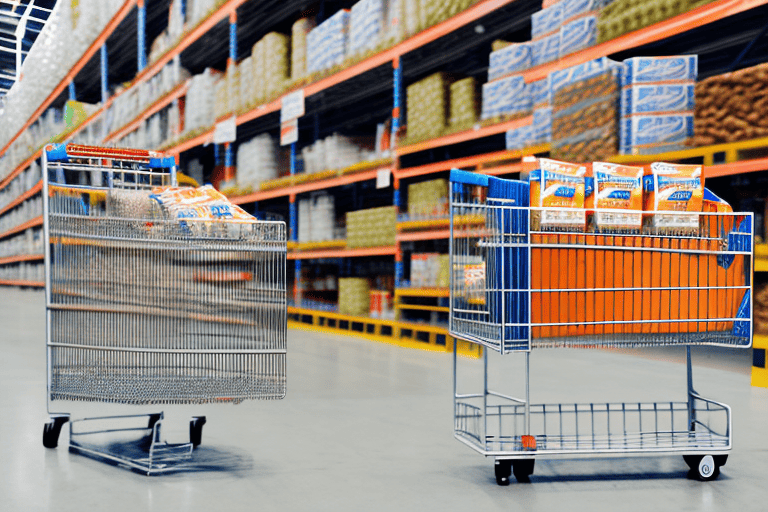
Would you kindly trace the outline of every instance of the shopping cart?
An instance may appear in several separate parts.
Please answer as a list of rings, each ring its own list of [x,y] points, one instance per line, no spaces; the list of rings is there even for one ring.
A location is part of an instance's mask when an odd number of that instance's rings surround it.
[[[49,145],[43,153],[47,374],[47,403],[51,421],[44,426],[43,444],[54,449],[63,425],[70,422],[69,450],[123,465],[148,474],[189,469],[194,449],[200,443],[205,416],[191,419],[189,443],[168,444],[160,439],[164,415],[157,408],[180,404],[237,403],[247,399],[281,399],[286,394],[286,234],[285,223],[233,217],[225,205],[218,205],[215,220],[170,213],[153,195],[176,185],[175,159],[139,150],[110,149],[72,145]]]
[[[583,216],[578,229],[567,227],[575,216],[586,215],[585,210],[543,210],[529,207],[529,183],[495,178],[462,171],[451,171],[451,243],[450,335],[505,354],[522,353],[525,359],[525,398],[517,398],[488,388],[488,349],[485,353],[482,392],[459,394],[457,360],[454,350],[454,437],[485,456],[494,457],[497,484],[508,485],[511,473],[524,482],[532,473],[536,458],[624,457],[681,454],[700,480],[715,479],[732,446],[731,411],[727,405],[702,397],[693,389],[690,344],[746,348],[751,346],[753,219],[749,213],[670,213],[636,232],[587,232]],[[665,345],[687,345],[687,395],[684,401],[637,403],[580,403],[530,404],[530,350],[543,347],[645,347]],[[604,210],[595,214],[641,215],[637,212]],[[479,222],[467,223],[466,218],[479,218]]]

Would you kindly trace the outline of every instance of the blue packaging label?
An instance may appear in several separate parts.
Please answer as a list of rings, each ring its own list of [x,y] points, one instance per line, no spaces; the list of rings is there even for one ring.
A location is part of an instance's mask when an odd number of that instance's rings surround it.
[[[543,105],[549,105],[550,103],[549,87],[547,79],[542,79],[537,81],[531,82],[528,85],[534,106]]]
[[[553,5],[531,15],[531,35],[532,39],[557,31],[560,27],[563,21],[563,16],[565,0]]]
[[[483,97],[482,114],[482,118],[486,119],[497,116],[508,115],[530,111],[532,107],[530,92],[522,76],[511,76],[483,84],[482,93]]]
[[[550,142],[552,139],[552,108],[550,107],[534,109],[532,125],[532,140],[537,143]]]
[[[506,150],[519,150],[531,145],[532,127],[531,125],[526,125],[507,131],[506,136]]]
[[[597,23],[597,16],[592,15],[579,18],[561,27],[560,36],[560,44],[559,53],[561,57],[595,44],[597,33],[596,27]]]
[[[489,64],[488,77],[489,81],[497,79],[516,72],[525,70],[531,67],[532,59],[532,54],[531,43],[527,43],[512,44],[500,50],[491,53],[489,57]]]
[[[644,83],[666,81],[682,81],[695,80],[697,76],[697,56],[693,55],[686,56],[650,57],[637,57],[624,60],[624,70],[623,85],[629,85],[637,83]]]
[[[638,115],[622,118],[623,129],[622,134],[622,144],[625,149],[629,149],[633,147],[666,143],[681,143],[694,136],[693,113],[682,114],[662,115],[655,114],[647,115]]]
[[[577,16],[593,11],[595,11],[601,8],[605,0],[564,0],[563,15],[563,21],[566,22]]]
[[[550,62],[559,58],[560,38],[560,33],[557,32],[551,35],[543,37],[532,42],[532,65],[535,66]]]
[[[627,87],[622,90],[621,109],[623,117],[635,114],[692,111],[695,105],[694,83],[684,84],[642,85],[635,85]]]
[[[575,194],[575,188],[571,187],[564,186],[560,186],[555,190],[554,195],[557,197],[572,198]]]
[[[673,201],[689,201],[692,196],[692,191],[678,191],[671,194],[666,200]]]

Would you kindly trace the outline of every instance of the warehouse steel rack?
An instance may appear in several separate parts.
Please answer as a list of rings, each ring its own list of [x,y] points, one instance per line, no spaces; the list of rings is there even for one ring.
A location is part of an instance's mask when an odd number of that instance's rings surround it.
[[[457,439],[487,457],[494,457],[497,484],[506,486],[513,471],[518,480],[527,481],[538,458],[628,457],[679,454],[702,481],[716,478],[732,446],[732,415],[728,405],[700,396],[693,388],[690,344],[748,348],[752,339],[752,283],[753,219],[750,213],[685,213],[646,215],[646,220],[658,223],[638,231],[584,232],[585,210],[529,208],[528,183],[457,171],[451,171],[451,219],[464,215],[480,215],[486,220],[481,227],[452,222],[450,252],[451,273],[450,336],[477,343],[504,355],[519,353],[525,357],[525,397],[520,399],[488,388],[489,350],[485,350],[481,393],[458,393],[457,357],[454,352],[454,432]],[[596,348],[670,346],[687,346],[687,394],[683,401],[636,403],[576,403],[535,404],[530,402],[530,359],[532,348],[571,347]],[[596,213],[638,216],[642,213],[606,209]],[[571,229],[565,227],[572,218],[581,218]],[[677,228],[664,227],[671,220]]]
[[[178,217],[153,196],[176,185],[175,159],[140,150],[109,149],[74,145],[47,146],[43,159],[47,367],[47,403],[51,421],[44,426],[43,444],[55,448],[63,424],[70,422],[69,450],[151,474],[188,469],[194,465],[192,451],[200,443],[205,416],[191,419],[189,443],[171,444],[161,441],[162,414],[157,408],[177,404],[238,403],[247,399],[279,399],[285,397],[286,333],[286,230],[283,222],[236,218],[226,205],[214,205],[218,214],[212,219]]]

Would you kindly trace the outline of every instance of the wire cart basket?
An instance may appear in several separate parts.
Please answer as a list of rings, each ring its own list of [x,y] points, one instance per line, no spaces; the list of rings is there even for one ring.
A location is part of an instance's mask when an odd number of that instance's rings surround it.
[[[656,215],[678,216],[674,225],[688,225],[687,229],[666,228],[662,219],[635,231],[589,232],[567,226],[576,211],[529,208],[529,183],[454,170],[451,174],[450,307],[449,335],[482,345],[501,354],[522,353],[525,359],[525,398],[517,398],[488,388],[488,350],[484,351],[483,388],[476,393],[458,393],[457,357],[454,349],[454,437],[486,457],[494,457],[497,484],[506,486],[512,473],[521,481],[528,481],[537,458],[625,457],[680,454],[700,480],[716,479],[732,446],[731,407],[699,395],[693,388],[690,344],[746,348],[752,343],[752,283],[753,219],[750,213],[676,212]],[[683,401],[636,403],[530,403],[530,352],[537,347],[643,347],[686,345],[687,349],[687,395]],[[638,211],[606,210],[595,214],[648,215]]]
[[[286,224],[234,216],[226,203],[209,206],[216,218],[192,215],[200,209],[194,205],[182,211],[169,211],[153,194],[171,190],[182,194],[195,189],[177,189],[175,159],[141,150],[112,149],[72,145],[49,145],[43,153],[47,378],[47,406],[51,421],[44,426],[44,446],[55,448],[63,424],[70,422],[69,450],[112,462],[149,475],[186,469],[201,438],[205,416],[191,418],[189,443],[171,444],[160,440],[164,416],[157,408],[183,404],[236,403],[249,399],[282,399],[286,389]]]

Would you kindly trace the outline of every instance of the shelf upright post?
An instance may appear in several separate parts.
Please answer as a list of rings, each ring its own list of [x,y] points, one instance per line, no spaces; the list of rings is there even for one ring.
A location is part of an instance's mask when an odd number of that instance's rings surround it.
[[[298,224],[296,200],[296,194],[289,194],[289,222],[290,228],[289,232],[290,240],[296,242],[298,239]],[[294,301],[295,307],[301,307],[302,289],[300,284],[302,269],[302,264],[299,258],[294,261]],[[290,176],[296,175],[296,143],[290,144]]]
[[[101,76],[101,95],[102,103],[106,103],[108,96],[108,59],[107,48],[106,43],[101,46],[100,50],[101,64],[100,68]]]
[[[68,87],[68,94],[69,100],[74,101],[76,101],[76,92],[74,80],[73,80],[69,82]]]
[[[237,15],[236,10],[231,10],[229,17],[230,24],[229,29],[229,56],[227,64],[227,70],[229,71],[231,67],[236,63],[238,50],[237,33]]]
[[[393,59],[393,100],[391,140],[390,145],[390,152],[394,150],[397,134],[400,127],[402,92],[402,69],[399,55]],[[404,271],[402,250],[400,241],[396,239],[395,266],[395,290],[401,287]],[[400,184],[396,170],[399,166],[396,154],[394,155],[393,184],[393,204],[396,209],[396,214],[399,218],[401,207]],[[394,299],[395,313],[395,320],[400,320],[401,311],[399,307],[399,299],[396,295]],[[398,328],[394,334],[396,338],[400,338],[400,329]]]
[[[137,66],[139,74],[147,67],[146,44],[146,9],[144,0],[137,0],[138,18],[137,36],[138,50]]]
[[[224,177],[224,182],[229,181],[235,178],[235,170],[232,151],[231,143],[227,142],[224,145],[225,150]]]

